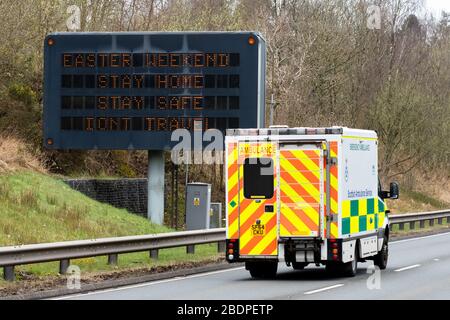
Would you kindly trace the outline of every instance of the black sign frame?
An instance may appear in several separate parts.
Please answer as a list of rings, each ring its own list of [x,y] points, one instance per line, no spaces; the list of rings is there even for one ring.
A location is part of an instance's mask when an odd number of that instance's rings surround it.
[[[51,149],[76,150],[169,150],[177,142],[171,142],[171,135],[174,129],[203,130],[216,128],[224,132],[228,128],[258,128],[264,126],[265,116],[265,42],[260,34],[252,32],[189,32],[185,33],[171,32],[119,32],[115,33],[53,33],[46,37],[44,47],[44,146]]]

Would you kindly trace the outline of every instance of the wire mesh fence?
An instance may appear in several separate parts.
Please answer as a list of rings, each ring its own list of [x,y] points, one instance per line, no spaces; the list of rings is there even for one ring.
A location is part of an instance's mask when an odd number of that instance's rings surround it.
[[[64,180],[68,185],[75,190],[79,191],[87,196],[100,202],[109,204],[115,207],[126,209],[132,213],[146,217],[147,215],[147,179],[143,178],[139,179],[118,179],[110,180],[88,179],[76,179]]]

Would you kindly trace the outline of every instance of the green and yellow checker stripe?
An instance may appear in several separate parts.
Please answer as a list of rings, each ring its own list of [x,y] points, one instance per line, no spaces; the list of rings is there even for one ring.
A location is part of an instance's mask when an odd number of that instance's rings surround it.
[[[351,200],[344,200],[342,203],[342,228],[341,233],[344,235],[353,234],[361,232],[377,230],[379,228],[383,227],[385,217],[386,205],[380,198],[364,198],[363,199]]]

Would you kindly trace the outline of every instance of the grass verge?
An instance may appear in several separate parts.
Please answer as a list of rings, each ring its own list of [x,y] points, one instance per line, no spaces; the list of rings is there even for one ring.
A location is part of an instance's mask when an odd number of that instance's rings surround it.
[[[186,254],[186,248],[177,248],[160,250],[158,260],[149,259],[149,253],[147,252],[124,254],[119,255],[118,265],[112,266],[107,264],[107,256],[71,260],[71,264],[79,267],[81,271],[81,277],[82,281],[87,283],[116,278],[137,275],[168,271],[184,267],[199,266],[204,264],[216,262],[224,260],[223,255],[217,252],[217,245],[209,244],[196,246],[195,254]],[[59,262],[50,262],[16,267],[16,279],[20,281],[11,282],[3,281],[3,271],[0,272],[0,296],[19,292],[24,288],[31,286],[33,290],[44,287],[54,287],[55,284],[63,285],[67,280],[67,276],[58,274]]]
[[[450,208],[450,203],[448,203],[425,193],[417,191],[404,189],[406,190],[401,190],[400,198],[397,200],[388,200],[388,206],[391,210],[393,214],[401,213],[414,212],[419,212],[432,211]]]
[[[126,211],[93,200],[73,190],[62,181],[44,174],[28,171],[21,171],[0,174],[0,246],[39,243],[109,237],[162,233],[172,231],[168,228],[150,223],[147,219],[131,214]],[[196,263],[218,259],[217,245],[197,245],[195,254],[186,254],[185,248],[177,248],[160,250],[158,260],[150,260],[148,253],[136,253],[119,255],[119,266],[108,266],[106,257],[100,257],[74,260],[70,262],[80,267],[82,274],[114,273],[137,268],[146,270],[189,263]],[[54,262],[23,266],[16,266],[17,279],[34,279],[46,277],[57,277],[58,271],[58,262]],[[0,288],[16,285],[19,281],[12,285],[0,279]],[[3,277],[3,271],[0,267],[0,277]]]
[[[62,181],[43,174],[27,171],[19,172],[0,175],[0,246],[24,244],[53,242],[71,240],[159,233],[172,231],[168,228],[153,224],[145,218],[130,214],[125,210],[118,209],[91,199],[73,190]]]

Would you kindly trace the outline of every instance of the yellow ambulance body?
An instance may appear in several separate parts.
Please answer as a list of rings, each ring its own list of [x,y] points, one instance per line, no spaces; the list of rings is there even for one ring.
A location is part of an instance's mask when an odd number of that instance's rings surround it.
[[[382,270],[386,267],[388,255],[389,223],[385,198],[398,198],[398,185],[392,182],[390,192],[381,191],[378,176],[377,151],[378,141],[376,132],[342,127],[320,128],[292,128],[279,126],[266,129],[229,129],[225,141],[226,213],[227,246],[226,259],[230,262],[244,262],[253,277],[272,277],[276,274],[278,263],[283,262],[299,270],[311,263],[318,265],[323,264],[330,270],[353,276],[356,272],[357,262],[372,259]]]

